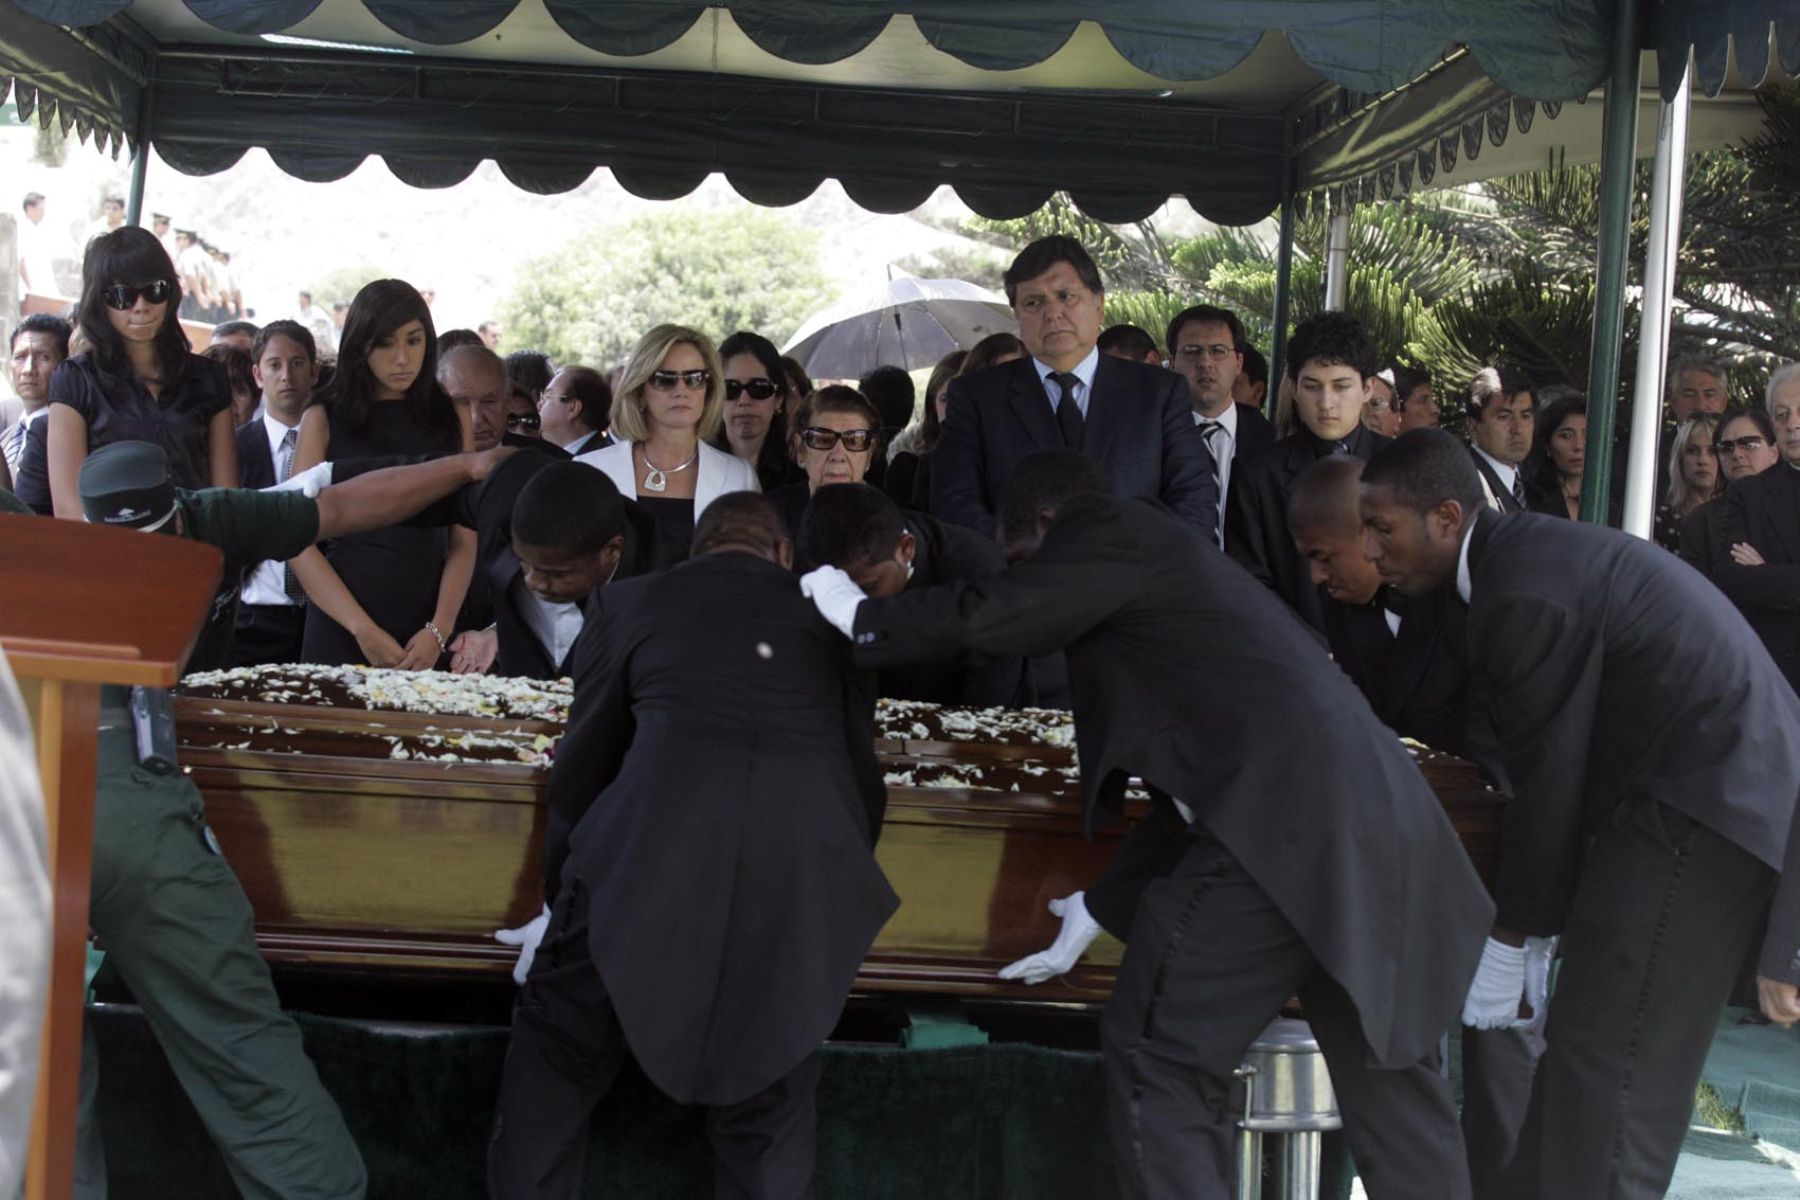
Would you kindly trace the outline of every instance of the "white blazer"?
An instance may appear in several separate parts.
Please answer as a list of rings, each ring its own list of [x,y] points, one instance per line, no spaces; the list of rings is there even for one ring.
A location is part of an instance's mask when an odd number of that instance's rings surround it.
[[[692,469],[698,473],[695,481],[694,514],[696,521],[715,498],[725,493],[739,491],[760,492],[760,485],[752,464],[703,441],[699,445],[699,456]],[[636,499],[638,495],[635,466],[632,453],[633,442],[621,441],[604,448],[575,456],[574,460],[601,470],[611,478],[622,495]]]

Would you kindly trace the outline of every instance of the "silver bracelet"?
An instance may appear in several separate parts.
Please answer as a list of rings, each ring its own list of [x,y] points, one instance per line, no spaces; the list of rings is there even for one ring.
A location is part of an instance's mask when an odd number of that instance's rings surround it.
[[[441,654],[447,651],[447,640],[433,621],[429,621],[425,623],[424,628],[433,635],[439,645],[440,653]]]

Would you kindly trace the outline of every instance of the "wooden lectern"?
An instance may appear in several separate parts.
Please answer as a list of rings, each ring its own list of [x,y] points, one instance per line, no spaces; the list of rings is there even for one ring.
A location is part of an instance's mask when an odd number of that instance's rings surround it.
[[[92,841],[100,685],[172,686],[191,650],[219,579],[222,557],[215,548],[174,537],[43,518],[0,516],[0,652],[6,653],[32,715],[46,805],[54,927],[48,995],[26,1178],[28,1200],[59,1200],[72,1194]]]

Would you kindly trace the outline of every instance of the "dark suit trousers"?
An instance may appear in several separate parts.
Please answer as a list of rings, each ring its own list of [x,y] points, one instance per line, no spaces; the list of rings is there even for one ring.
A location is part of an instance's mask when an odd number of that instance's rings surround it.
[[[1745,851],[1675,810],[1661,804],[1626,804],[1596,837],[1585,863],[1559,950],[1562,962],[1548,1016],[1545,1053],[1539,1063],[1520,1146],[1499,1193],[1511,1200],[1581,1197],[1585,1200],[1649,1200],[1665,1195],[1685,1133],[1696,1087],[1717,1020],[1773,890],[1775,873]]]
[[[1462,1028],[1461,1033],[1463,1104],[1461,1121],[1475,1200],[1499,1200],[1502,1171],[1515,1154],[1528,1110],[1536,1064],[1544,1049],[1543,1030]]]
[[[585,1155],[592,1113],[617,1076],[628,1048],[613,1006],[589,954],[586,892],[577,878],[565,882],[527,981],[517,998],[488,1159],[488,1194],[498,1200],[575,1200],[584,1194]],[[804,1200],[811,1195],[816,1129],[814,1100],[823,1064],[817,1051],[768,1088],[741,1103],[708,1108],[706,1127],[714,1158],[714,1195],[720,1200]]]
[[[1138,904],[1124,961],[1101,1027],[1109,1113],[1121,1200],[1235,1196],[1233,1071],[1288,997],[1298,994],[1331,1073],[1352,1156],[1372,1200],[1468,1200],[1467,1169],[1454,1104],[1437,1055],[1400,1069],[1373,1069],[1351,1000],[1319,965],[1268,896],[1220,844],[1201,835],[1172,872],[1148,884]]]
[[[233,666],[254,666],[302,662],[301,645],[305,625],[306,605],[256,605],[240,604],[233,639]]]

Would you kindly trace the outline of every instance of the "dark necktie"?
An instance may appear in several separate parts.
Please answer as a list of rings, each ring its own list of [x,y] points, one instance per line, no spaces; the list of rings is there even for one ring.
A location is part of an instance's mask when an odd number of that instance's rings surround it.
[[[277,464],[278,482],[285,482],[291,477],[297,448],[297,429],[290,428],[285,433],[280,446],[280,458]],[[283,591],[295,605],[306,602],[306,593],[295,575],[290,562],[283,564]]]
[[[1217,420],[1203,419],[1198,424],[1201,435],[1209,450],[1213,451],[1216,459],[1217,453],[1213,448],[1213,440],[1214,436],[1223,432],[1223,424]]]
[[[1067,372],[1054,372],[1049,376],[1059,387],[1060,393],[1056,408],[1056,415],[1065,446],[1078,451],[1082,448],[1084,419],[1074,397],[1074,387],[1079,381],[1078,376]]]
[[[1519,510],[1523,511],[1528,508],[1526,492],[1522,479],[1521,473],[1515,469],[1511,486],[1511,493]]]

